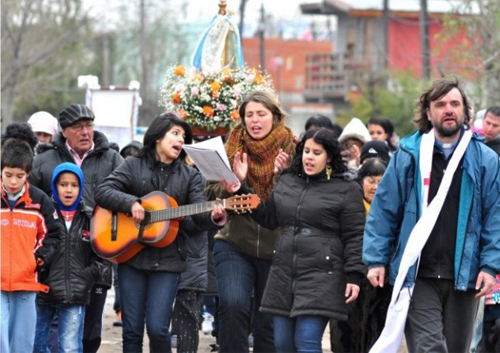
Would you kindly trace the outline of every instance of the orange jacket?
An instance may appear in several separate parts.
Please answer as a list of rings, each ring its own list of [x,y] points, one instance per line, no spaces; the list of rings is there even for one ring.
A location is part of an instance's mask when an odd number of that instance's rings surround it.
[[[57,215],[51,201],[45,193],[39,189],[26,183],[26,189],[24,193],[17,201],[15,207],[11,210],[2,185],[1,192],[1,291],[49,291],[49,287],[38,282],[36,258],[41,258],[47,267],[57,248],[57,243],[60,236],[60,224],[54,220]]]

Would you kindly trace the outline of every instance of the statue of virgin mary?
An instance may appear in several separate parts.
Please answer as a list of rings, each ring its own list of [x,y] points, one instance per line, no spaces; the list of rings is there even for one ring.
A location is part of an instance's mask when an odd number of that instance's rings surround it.
[[[192,65],[206,75],[214,74],[220,72],[225,68],[236,69],[242,69],[244,65],[242,52],[240,35],[238,29],[226,11],[226,1],[220,1],[219,6],[219,13],[214,17],[209,26],[202,36],[192,58]]]

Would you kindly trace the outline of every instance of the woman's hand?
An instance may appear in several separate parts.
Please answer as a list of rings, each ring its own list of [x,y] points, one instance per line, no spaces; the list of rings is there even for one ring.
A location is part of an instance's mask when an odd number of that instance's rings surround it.
[[[139,223],[144,219],[145,215],[145,211],[141,204],[137,201],[135,201],[131,208],[131,212],[134,222]]]
[[[227,220],[227,213],[223,206],[221,204],[217,204],[211,214],[212,221],[217,225],[219,226],[223,226],[226,224]]]
[[[277,175],[281,173],[283,169],[288,168],[290,165],[290,157],[287,153],[282,150],[284,149],[279,149],[279,152],[275,160],[274,167],[274,174]]]
[[[234,193],[238,191],[240,189],[241,185],[242,184],[238,181],[236,181],[229,183],[224,180],[226,179],[222,179],[220,182],[222,186],[226,189],[226,191],[230,193]]]
[[[245,180],[248,172],[248,157],[247,153],[245,153],[237,152],[234,157],[233,166],[233,172],[241,182]]]
[[[358,296],[360,289],[359,285],[348,283],[346,287],[345,296],[347,298],[346,303],[347,304],[352,302],[356,300]]]

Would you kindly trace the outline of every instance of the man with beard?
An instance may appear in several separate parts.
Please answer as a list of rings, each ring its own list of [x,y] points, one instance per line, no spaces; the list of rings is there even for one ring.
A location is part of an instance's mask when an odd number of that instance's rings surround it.
[[[400,148],[394,155],[376,193],[365,228],[363,258],[369,269],[367,276],[373,286],[384,286],[385,266],[390,261],[390,282],[395,286],[388,316],[396,322],[401,333],[404,327],[409,352],[468,352],[479,297],[486,296],[493,287],[495,274],[500,272],[500,175],[499,157],[482,143],[482,138],[470,131],[470,104],[457,78],[444,78],[437,81],[421,95],[416,108],[419,130],[401,141]],[[397,341],[394,328],[388,329],[390,318],[375,348],[390,340]],[[402,316],[395,305],[403,297],[407,298],[407,305]],[[392,351],[386,348],[373,351]]]

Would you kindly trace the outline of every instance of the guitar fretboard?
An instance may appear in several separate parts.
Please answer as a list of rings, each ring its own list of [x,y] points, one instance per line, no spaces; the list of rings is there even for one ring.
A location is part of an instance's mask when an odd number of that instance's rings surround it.
[[[154,223],[183,217],[197,214],[212,211],[215,205],[221,204],[221,205],[225,206],[225,200],[215,200],[215,201],[186,205],[165,209],[160,210],[156,210],[147,212],[149,215],[149,223]]]

